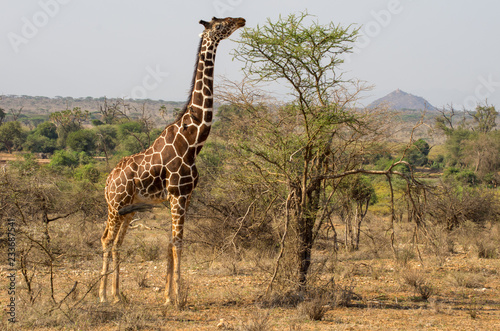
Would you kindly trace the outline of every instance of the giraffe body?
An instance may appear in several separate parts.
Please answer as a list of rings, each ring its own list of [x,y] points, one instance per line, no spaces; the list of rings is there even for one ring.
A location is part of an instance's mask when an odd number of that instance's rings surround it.
[[[218,19],[214,17],[210,22],[200,21],[205,28],[201,38],[190,98],[184,109],[175,122],[167,126],[161,134],[148,149],[142,152],[123,158],[107,177],[105,196],[108,206],[108,218],[105,230],[101,239],[103,247],[103,265],[99,295],[101,302],[106,302],[107,275],[113,273],[112,293],[115,302],[120,301],[119,280],[120,248],[134,212],[144,207],[144,203],[159,203],[169,200],[172,217],[172,240],[168,247],[168,261],[166,281],[166,302],[176,300],[179,291],[180,273],[180,260],[182,249],[183,225],[191,194],[197,184],[198,176],[195,160],[210,132],[213,114],[213,75],[216,50],[219,43],[245,24],[245,20],[241,18],[232,18]],[[110,253],[113,262],[111,271],[109,269]]]

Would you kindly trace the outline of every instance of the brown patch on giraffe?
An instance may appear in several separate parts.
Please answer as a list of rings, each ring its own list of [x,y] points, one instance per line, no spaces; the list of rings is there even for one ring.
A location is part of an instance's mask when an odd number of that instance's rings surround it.
[[[191,183],[189,184],[179,186],[179,189],[180,195],[186,195],[193,191],[193,183]]]
[[[204,107],[206,109],[212,108],[213,106],[213,99],[211,98],[206,98],[204,102],[203,108]]]
[[[156,177],[153,182],[151,186],[148,189],[148,193],[151,195],[159,191],[163,190],[162,181],[162,179],[158,177]]]
[[[166,144],[166,139],[160,137],[154,141],[153,146],[155,151],[162,151]]]
[[[175,150],[173,146],[171,145],[166,145],[163,152],[163,156],[164,164],[166,160],[171,160],[171,158],[176,156]],[[173,144],[173,141],[172,142]]]
[[[183,185],[193,183],[194,181],[194,179],[190,176],[185,176],[180,178],[179,185]]]
[[[180,195],[180,190],[178,186],[175,186],[169,185],[167,188],[168,193],[174,196],[176,196]]]
[[[210,123],[212,121],[213,117],[213,112],[209,111],[205,112],[205,114],[204,121]]]
[[[194,104],[199,105],[203,104],[203,94],[199,92],[194,92],[193,94],[192,101]]]
[[[177,133],[178,130],[176,126],[172,125],[171,125],[166,128],[165,143],[166,144],[172,144],[174,138]]]
[[[196,148],[194,147],[190,147],[186,154],[184,158],[184,161],[188,164],[193,164],[196,156]]]
[[[213,76],[213,71],[214,71],[213,67],[209,68],[206,68],[204,72],[206,76]]]
[[[174,147],[174,148],[176,151],[177,155],[182,156],[180,157],[184,156],[189,146],[187,141],[185,137],[178,134],[173,143]]]
[[[211,95],[212,93],[210,89],[206,86],[203,88],[203,94],[206,95]]]
[[[159,177],[161,175],[163,168],[163,166],[161,164],[157,163],[151,167],[150,172],[151,176],[155,177]]]
[[[185,138],[187,139],[187,143],[190,145],[192,145],[196,142],[196,138],[198,133],[198,129],[196,126],[192,125],[186,129]]]
[[[202,90],[203,86],[203,82],[202,80],[198,80],[195,85],[195,90],[200,91]]]
[[[178,186],[180,179],[180,175],[176,173],[174,173],[170,175],[169,181],[170,185],[177,186]]]
[[[198,141],[200,142],[205,142],[210,132],[210,129],[211,127],[204,124],[200,127],[199,137],[198,135]]]
[[[166,166],[167,168],[171,173],[175,172],[176,173],[183,163],[182,158],[180,157],[176,157],[170,161]]]

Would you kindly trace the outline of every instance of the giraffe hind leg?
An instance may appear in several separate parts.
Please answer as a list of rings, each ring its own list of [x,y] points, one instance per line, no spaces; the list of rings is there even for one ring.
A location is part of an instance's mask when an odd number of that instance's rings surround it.
[[[101,273],[101,279],[99,291],[100,302],[107,302],[107,284],[108,276],[114,272],[116,278],[116,265],[114,261],[115,260],[113,255],[115,255],[116,247],[117,236],[124,220],[124,217],[117,214],[113,212],[109,212],[108,219],[105,230],[101,239],[103,250],[103,265]],[[109,271],[109,264],[112,256],[113,258],[113,268]],[[115,294],[114,289],[112,294]]]
[[[107,295],[106,291],[107,285],[107,279],[109,272],[109,266],[111,249],[113,244],[116,232],[112,230],[110,224],[112,224],[109,217],[107,223],[106,228],[101,239],[102,244],[103,248],[103,265],[101,274],[101,278],[99,292],[100,302],[107,302]]]

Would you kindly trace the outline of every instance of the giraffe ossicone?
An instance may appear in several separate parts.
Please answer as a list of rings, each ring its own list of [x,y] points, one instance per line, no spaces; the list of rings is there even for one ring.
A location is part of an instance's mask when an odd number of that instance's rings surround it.
[[[177,300],[179,291],[181,274],[180,263],[182,248],[183,226],[192,191],[196,187],[198,176],[195,160],[209,134],[213,117],[213,84],[215,56],[219,42],[228,37],[239,28],[246,24],[243,18],[226,18],[220,19],[215,17],[209,22],[199,20],[205,28],[201,36],[190,96],[183,110],[172,124],[168,125],[150,147],[142,152],[123,158],[111,172],[106,181],[105,195],[108,206],[108,219],[101,240],[103,247],[103,263],[99,293],[101,303],[107,300],[106,290],[108,274],[113,274],[112,285],[112,293],[115,302],[120,301],[119,282],[120,248],[134,212],[147,210],[155,203],[170,201],[172,220],[172,240],[168,247],[167,269],[165,295],[167,303]],[[109,270],[110,256],[113,260],[112,269]]]

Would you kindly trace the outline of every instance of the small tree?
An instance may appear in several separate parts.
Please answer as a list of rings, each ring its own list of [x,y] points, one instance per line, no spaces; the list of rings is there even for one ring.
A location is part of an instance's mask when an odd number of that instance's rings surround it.
[[[0,150],[5,149],[8,153],[12,153],[12,151],[21,149],[23,143],[25,139],[25,135],[23,131],[19,122],[17,121],[11,121],[0,125]]]
[[[332,197],[342,177],[360,173],[376,173],[388,176],[395,173],[394,166],[406,162],[399,160],[383,171],[369,171],[362,168],[365,153],[371,154],[374,145],[384,133],[387,124],[380,112],[358,110],[354,105],[362,86],[356,81],[344,79],[338,68],[343,61],[341,56],[350,51],[357,35],[357,30],[332,24],[322,25],[310,19],[311,15],[303,13],[298,15],[293,14],[274,22],[269,20],[265,26],[247,29],[242,32],[240,44],[234,54],[235,58],[244,62],[244,70],[253,82],[279,82],[288,87],[293,100],[286,104],[272,103],[262,98],[262,92],[245,82],[229,86],[223,96],[233,106],[247,112],[244,123],[246,128],[230,130],[236,142],[239,157],[245,159],[240,168],[247,177],[254,175],[248,182],[258,180],[272,192],[278,194],[285,208],[286,224],[290,223],[291,228],[288,232],[296,235],[292,249],[296,255],[296,271],[294,280],[300,290],[306,290],[307,278],[312,259],[311,254],[314,242],[323,224],[332,212]],[[276,265],[277,272],[285,241],[285,233],[281,241],[282,249]]]
[[[407,157],[409,163],[414,166],[423,166],[428,164],[428,155],[430,151],[430,147],[428,143],[423,139],[419,139],[413,143],[413,145],[409,151]]]
[[[482,133],[487,133],[493,130],[496,126],[496,121],[498,114],[494,106],[486,104],[484,105],[477,105],[475,111],[476,112],[469,112],[473,119],[475,124],[475,131]]]
[[[80,152],[85,152],[91,154],[95,153],[97,137],[96,133],[92,130],[88,130],[84,129],[85,130],[80,130],[71,132],[68,136],[66,140],[66,145],[75,151]]]

